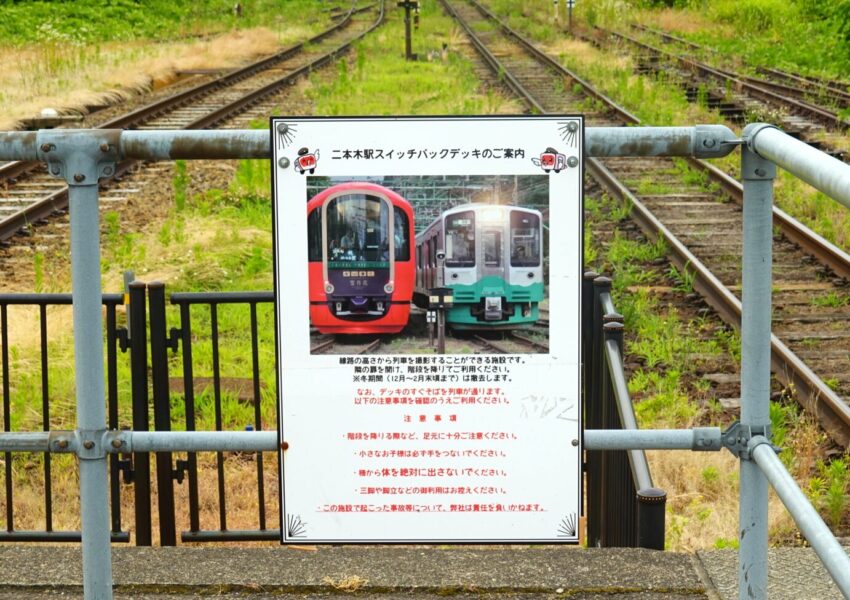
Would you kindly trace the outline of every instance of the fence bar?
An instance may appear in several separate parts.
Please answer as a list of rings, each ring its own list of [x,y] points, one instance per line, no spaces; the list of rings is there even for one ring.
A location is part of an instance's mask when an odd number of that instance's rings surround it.
[[[184,131],[118,130],[68,130],[67,134],[61,131],[60,136],[70,136],[97,131],[99,138],[117,140],[120,158],[163,160],[182,159],[230,159],[271,157],[269,130],[188,130]],[[688,127],[588,127],[585,131],[585,145],[588,156],[692,156],[708,158],[726,156],[741,142],[730,129],[722,125],[713,124]],[[0,132],[0,160],[45,160],[46,156],[40,149],[42,136],[49,132],[51,143],[58,139],[56,130],[44,130],[37,132]]]
[[[719,451],[721,447],[721,430],[717,427],[702,427],[690,429],[654,429],[584,430],[584,447],[589,450],[620,450],[677,449],[699,451]]]
[[[754,124],[749,126],[745,136],[750,150],[767,159],[844,205],[850,208],[850,165],[826,154],[770,125],[764,124]]]
[[[845,598],[850,598],[850,558],[786,469],[774,450],[764,437],[758,436],[751,439],[749,444],[752,459],[765,475],[797,524],[803,534],[817,554],[843,594]]]
[[[10,373],[8,337],[8,306],[0,303],[0,353],[2,353],[2,393],[3,415],[3,433],[11,432],[10,402],[10,386],[9,379]],[[5,474],[4,472],[6,532],[14,531],[14,497],[12,467],[12,455],[7,451],[4,456]]]
[[[183,367],[184,389],[185,425],[186,431],[194,431],[196,427],[195,422],[194,378],[193,369],[191,323],[191,308],[187,302],[180,305],[180,325]],[[188,469],[188,488],[190,531],[195,532],[200,530],[199,507],[199,495],[197,473],[197,455],[189,452],[187,459]],[[171,302],[174,303],[173,294]]]
[[[47,452],[51,450],[49,432],[4,432],[0,434],[0,451],[7,452]],[[71,436],[73,433],[68,432]]]
[[[254,423],[253,427],[255,431],[262,431],[260,375],[259,370],[259,350],[258,329],[257,302],[250,302],[250,322],[252,357],[252,372],[254,415]],[[259,529],[266,530],[266,517],[264,483],[264,475],[263,454],[259,451],[255,457],[257,472],[258,509]]]
[[[50,417],[48,351],[47,330],[47,306],[42,304],[39,308],[39,322],[41,357],[42,422],[42,430],[46,432],[50,431]],[[46,451],[43,456],[45,508],[45,530],[49,532],[53,530],[52,517],[51,455]]]
[[[5,532],[0,532],[0,542],[4,543],[9,542],[13,543],[18,542],[30,542],[71,543],[81,541],[81,531],[17,531]],[[128,532],[119,532],[113,531],[111,535],[111,542],[120,543],[127,543],[130,541]]]
[[[585,149],[588,156],[597,157],[624,156],[689,156],[706,158],[721,157],[731,153],[740,142],[735,134],[728,128],[722,125],[698,125],[691,127],[593,127],[585,129]]]
[[[223,430],[221,386],[218,328],[218,305],[213,302],[210,306],[210,318],[212,353],[213,383],[215,418],[216,431]],[[223,451],[218,451],[216,455],[218,482],[219,508],[219,524],[221,530],[227,530],[226,495],[224,460]]]
[[[147,339],[146,322],[146,284],[140,281],[133,281],[128,285],[130,301],[129,324],[131,364],[132,408],[132,420],[133,430],[146,432],[149,428]],[[150,456],[145,453],[132,454],[133,468],[135,540],[137,546],[152,546],[151,492],[150,475]]]
[[[152,452],[156,451],[167,452],[200,452],[204,451],[227,452],[257,452],[278,450],[278,435],[276,431],[193,431],[147,432],[116,431],[107,433],[106,437],[109,442],[105,444],[108,452]],[[123,442],[116,447],[111,442],[116,439]]]
[[[270,158],[270,135],[268,130],[225,130],[162,130],[156,131],[148,130],[124,131],[120,137],[120,151],[123,158],[166,160],[181,159],[227,159]]]
[[[110,541],[109,494],[106,458],[96,432],[106,431],[106,417],[101,307],[102,303],[101,290],[98,190],[96,178],[91,178],[93,185],[69,185],[69,193],[75,368],[77,415],[77,426],[85,445],[92,442],[91,452],[80,452],[79,467],[84,595],[87,600],[112,598],[112,571]]]
[[[171,420],[168,369],[168,340],[165,309],[165,285],[160,282],[152,282],[148,284],[151,373],[155,431],[171,431]],[[176,535],[173,464],[171,454],[167,452],[157,452],[155,457],[160,541],[161,546],[176,546]]]
[[[118,429],[119,418],[118,413],[117,338],[116,304],[108,304],[106,308],[107,378],[107,396],[108,428],[112,430]],[[111,455],[109,459],[110,479],[111,528],[114,535],[121,530],[121,517],[119,456]]]
[[[772,207],[775,166],[746,147],[742,147],[743,210],[743,246],[741,344],[742,349],[741,370],[741,425],[753,431],[769,432],[770,423],[769,408],[771,355]],[[738,575],[740,600],[767,597],[768,503],[768,487],[766,478],[756,464],[742,454],[740,462],[739,565]],[[755,128],[751,125],[744,129],[744,138],[748,137]]]

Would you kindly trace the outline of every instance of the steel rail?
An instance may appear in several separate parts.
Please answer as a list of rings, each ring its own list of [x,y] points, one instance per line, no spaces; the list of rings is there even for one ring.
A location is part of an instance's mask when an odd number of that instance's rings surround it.
[[[302,51],[305,45],[318,42],[349,24],[355,7],[353,1],[351,8],[342,19],[324,31],[303,42],[293,45],[274,54],[228,72],[216,78],[111,119],[97,127],[103,129],[129,129],[165,112],[176,108],[206,95],[213,91],[230,86],[277,63],[287,59]],[[4,181],[24,174],[41,165],[37,162],[16,161],[0,166],[0,181]]]
[[[757,67],[758,71],[765,74],[788,79],[804,85],[813,85],[850,98],[850,93],[847,92],[847,88],[850,87],[850,83],[807,76],[774,68],[764,67]]]
[[[229,87],[242,80],[301,52],[306,45],[318,42],[350,25],[352,15],[374,8],[375,3],[357,9],[353,1],[351,7],[342,19],[331,27],[304,42],[294,45],[276,54],[230,72],[215,80],[204,83],[101,124],[100,129],[123,129],[136,127],[147,120],[201,98],[215,91]],[[331,60],[340,53],[348,50],[352,44],[372,31],[384,21],[384,5],[381,1],[379,17],[371,27],[342,45],[288,74],[189,124],[186,129],[202,129],[219,122],[271,94],[281,87]],[[23,229],[67,208],[68,194],[66,187],[22,208],[0,222],[0,242],[7,240]],[[40,162],[14,161],[0,167],[0,180],[8,182],[41,166]],[[101,181],[101,187],[106,187],[110,181],[121,176],[139,163],[135,159],[119,162],[114,175],[110,179]]]
[[[498,345],[489,340],[478,335],[473,335],[472,338],[477,342],[482,345],[486,348],[493,350],[501,354],[514,354],[514,353],[501,346]]]
[[[827,92],[832,98],[839,98],[850,103],[850,94],[846,90],[848,84],[808,77],[778,69],[759,66],[755,69],[761,73],[781,79],[792,81],[810,89],[814,88],[823,92]],[[665,31],[640,24],[631,24],[631,28],[658,36],[665,42],[674,42],[696,50],[702,51],[712,54],[718,54],[715,49],[695,43]],[[793,93],[799,93],[799,90],[788,85],[750,77],[741,77],[745,80],[763,85],[775,86]]]
[[[610,98],[598,90],[576,73],[568,69],[539,49],[529,40],[517,32],[499,18],[486,7],[476,0],[470,0],[477,10],[490,19],[498,23],[502,31],[516,40],[533,56],[562,75],[573,79],[590,95],[604,104],[610,110],[629,123],[639,123],[639,119],[634,115],[619,105]],[[445,0],[440,0],[446,5]],[[544,114],[546,111],[541,109]]]
[[[771,91],[765,87],[748,82],[737,76],[725,72],[695,60],[668,52],[636,39],[624,33],[597,27],[599,31],[655,53],[675,60],[684,67],[708,77],[733,84],[739,89],[745,90],[756,98],[773,105],[806,113],[818,119],[829,122],[843,131],[850,129],[850,122],[843,119],[836,113],[815,105]]]
[[[378,338],[367,344],[365,347],[364,347],[357,350],[353,353],[359,355],[366,354],[375,350],[380,347],[383,342],[382,338]]]
[[[331,348],[335,345],[335,339],[331,338],[320,342],[310,348],[310,353],[312,354],[323,353],[327,350]]]
[[[671,258],[676,266],[695,274],[694,287],[725,322],[740,329],[741,302],[668,228],[597,159],[586,157],[586,164],[590,173],[608,190],[633,206],[632,216],[645,234],[654,239],[663,238],[671,251]],[[830,436],[845,447],[850,446],[850,407],[794,353],[777,336],[771,335],[771,352],[772,368],[777,377],[786,384],[795,387],[801,404],[815,415]],[[850,261],[847,254],[818,236],[810,237],[811,231],[774,207],[774,222],[778,222],[791,240],[808,237],[803,246],[813,251],[817,257],[828,257],[841,271],[850,273]],[[736,198],[743,199],[743,187],[719,170],[698,159],[690,159],[691,163],[718,179],[723,187]],[[500,19],[487,10],[481,10],[482,14],[503,25]],[[633,115],[628,121],[634,125],[641,122]],[[522,36],[512,30],[511,35],[519,40]],[[614,104],[611,99],[602,102]],[[468,0],[479,6],[475,0]]]
[[[548,345],[542,342],[537,341],[518,333],[515,331],[510,331],[509,333],[510,337],[518,341],[523,344],[530,346],[535,349],[543,351],[548,353],[550,349]]]

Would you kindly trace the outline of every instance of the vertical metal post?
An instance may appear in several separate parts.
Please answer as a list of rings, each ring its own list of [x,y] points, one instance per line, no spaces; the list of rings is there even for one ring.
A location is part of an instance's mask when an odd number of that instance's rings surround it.
[[[132,396],[132,425],[134,431],[149,431],[147,340],[146,323],[146,295],[147,287],[144,282],[134,281],[128,285],[129,299],[128,329],[130,337],[131,380]],[[133,453],[134,513],[136,546],[151,546],[152,542],[150,471],[150,455],[146,453]]]
[[[410,61],[413,60],[411,33],[411,9],[415,6],[415,2],[408,0],[398,1],[397,6],[404,8],[405,12],[404,22],[405,26],[405,54],[406,60]]]
[[[601,394],[602,370],[602,315],[601,298],[604,293],[609,293],[611,288],[611,280],[605,276],[593,278],[588,311],[590,321],[590,338],[586,344],[589,358],[585,367],[585,375],[587,379],[585,403],[585,427],[589,429],[603,429]],[[586,451],[587,469],[587,529],[588,547],[598,547],[602,546],[602,469],[603,453],[599,451]]]
[[[151,373],[155,431],[171,431],[171,426],[168,365],[168,336],[166,330],[165,299],[165,285],[160,282],[150,282],[148,286],[151,365]],[[170,452],[155,452],[160,541],[161,546],[176,546],[176,535],[173,470],[172,456]]]
[[[741,330],[742,340],[741,390],[742,397],[741,418],[742,427],[755,431],[761,431],[769,438],[769,425],[771,304],[772,222],[773,181],[777,169],[772,163],[762,158],[745,145],[742,149],[743,215],[742,322]],[[740,464],[740,506],[739,525],[740,539],[739,562],[739,600],[762,599],[767,597],[767,559],[768,539],[767,524],[768,502],[768,481],[758,466],[742,453]],[[743,134],[745,141],[753,132],[754,128],[748,125]]]
[[[9,377],[10,365],[10,357],[8,339],[8,307],[5,303],[0,308],[0,355],[2,355],[2,395],[3,417],[3,432],[11,432],[11,401]],[[5,470],[4,476],[5,488],[5,502],[6,532],[14,532],[14,496],[12,466],[13,462],[11,452],[4,452]]]
[[[118,401],[117,348],[118,343],[116,307],[115,303],[108,303],[106,307],[107,373],[107,389],[108,429],[115,430],[119,429]],[[119,455],[111,454],[109,458],[110,478],[111,529],[113,534],[121,533],[121,517]]]
[[[106,455],[99,443],[106,428],[106,418],[101,310],[102,299],[100,261],[98,191],[96,178],[91,176],[89,185],[69,185],[71,256],[77,419],[77,428],[83,447],[93,451],[89,454],[81,450],[79,463],[84,597],[88,600],[112,599],[112,576],[109,511],[109,496]],[[84,181],[85,177],[73,176]]]
[[[657,488],[647,488],[636,491],[637,508],[637,547],[659,550],[664,550],[665,544],[665,516],[667,495],[665,491]]]
[[[194,431],[196,427],[195,420],[194,380],[193,369],[191,323],[191,308],[188,302],[180,303],[180,325],[183,360],[184,398],[186,431]],[[199,510],[199,497],[197,467],[197,454],[191,451],[188,455],[188,483],[190,531],[195,532],[200,531]]]
[[[261,415],[261,397],[259,363],[257,302],[250,302],[250,309],[252,364],[253,397],[254,403],[254,427],[256,431],[262,431],[263,425]],[[263,452],[257,452],[255,457],[257,469],[257,481],[259,530],[266,530],[266,516],[264,482]]]
[[[437,354],[445,354],[445,309],[441,308],[437,308]]]

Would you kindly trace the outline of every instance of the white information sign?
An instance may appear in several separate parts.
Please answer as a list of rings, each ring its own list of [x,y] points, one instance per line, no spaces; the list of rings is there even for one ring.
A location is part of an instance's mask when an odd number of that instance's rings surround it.
[[[283,543],[577,543],[581,502],[580,387],[583,131],[582,116],[528,116],[360,118],[272,118],[275,279],[281,447],[281,529]]]

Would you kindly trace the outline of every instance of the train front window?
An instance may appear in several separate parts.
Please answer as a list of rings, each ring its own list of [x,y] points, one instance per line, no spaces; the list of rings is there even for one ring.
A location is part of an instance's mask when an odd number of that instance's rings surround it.
[[[378,263],[389,261],[389,213],[385,202],[375,196],[359,193],[353,193],[332,200],[327,207],[327,254],[330,263],[345,264],[356,262]]]
[[[501,232],[495,231],[484,231],[482,238],[483,243],[484,263],[486,267],[497,267],[501,266],[501,256],[502,252],[501,241]]]
[[[517,267],[531,267],[540,265],[540,250],[541,246],[540,233],[540,221],[538,215],[517,211],[511,211],[511,227],[510,231],[511,239],[511,265]]]
[[[475,217],[473,211],[466,211],[448,216],[445,222],[445,266],[450,267],[475,267]]]

